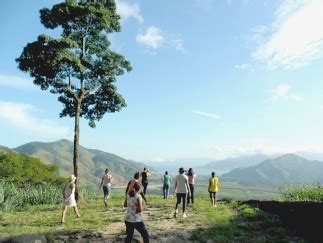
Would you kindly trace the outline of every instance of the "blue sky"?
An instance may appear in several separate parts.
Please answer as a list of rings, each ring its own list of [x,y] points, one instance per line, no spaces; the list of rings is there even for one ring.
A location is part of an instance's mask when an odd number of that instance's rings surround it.
[[[81,122],[81,144],[86,147],[101,149],[129,159],[160,162],[183,158],[200,158],[220,159],[230,156],[258,153],[276,153],[302,151],[323,152],[323,35],[322,22],[323,2],[319,0],[181,0],[172,1],[118,0],[118,12],[122,17],[122,32],[111,35],[112,47],[132,62],[133,70],[118,79],[118,88],[129,106],[118,113],[105,115],[95,129],[88,128],[86,120]],[[58,115],[62,108],[55,95],[34,86],[28,75],[18,70],[15,61],[27,43],[36,40],[37,36],[44,33],[56,36],[58,32],[44,29],[39,20],[39,9],[51,6],[60,1],[50,0],[21,1],[15,0],[5,0],[0,10],[0,27],[1,31],[0,46],[0,145],[14,147],[33,141],[53,141],[64,138],[72,140],[73,120],[69,118],[60,119]]]

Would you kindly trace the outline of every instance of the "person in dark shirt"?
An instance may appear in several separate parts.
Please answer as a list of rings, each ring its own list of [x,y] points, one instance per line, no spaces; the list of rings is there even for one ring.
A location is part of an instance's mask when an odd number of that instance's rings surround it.
[[[144,189],[143,192],[145,196],[146,192],[148,185],[148,180],[149,172],[145,167],[143,171],[141,174],[141,179],[142,185]]]

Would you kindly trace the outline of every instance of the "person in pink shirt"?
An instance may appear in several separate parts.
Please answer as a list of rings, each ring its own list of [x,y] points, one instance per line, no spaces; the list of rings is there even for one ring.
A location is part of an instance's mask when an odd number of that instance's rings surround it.
[[[190,202],[193,204],[194,204],[194,188],[196,177],[197,177],[192,168],[189,168],[187,175],[188,176],[188,180],[190,191],[191,192],[190,195],[188,193],[187,203],[189,206]]]

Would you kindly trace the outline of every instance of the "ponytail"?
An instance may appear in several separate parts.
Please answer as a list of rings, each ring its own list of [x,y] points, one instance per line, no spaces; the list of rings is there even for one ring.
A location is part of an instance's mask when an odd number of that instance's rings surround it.
[[[133,189],[131,189],[128,194],[130,197],[134,197],[136,193],[137,192]]]

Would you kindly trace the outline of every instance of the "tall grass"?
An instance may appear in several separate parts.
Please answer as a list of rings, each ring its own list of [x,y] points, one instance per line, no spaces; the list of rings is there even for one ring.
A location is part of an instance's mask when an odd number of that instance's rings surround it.
[[[20,187],[14,184],[14,183],[2,181],[0,179],[0,210],[5,211],[16,211],[21,210],[31,205],[57,204],[62,202],[63,190],[63,186],[51,185],[42,185],[36,186]],[[89,199],[92,198],[96,198],[102,195],[102,192],[95,188],[83,188],[81,192],[82,196],[81,198]]]
[[[323,186],[319,184],[315,185],[305,185],[289,186],[285,186],[279,189],[281,195],[280,199],[283,201],[306,201],[323,202]]]
[[[45,186],[40,186],[26,187],[22,188],[15,185],[16,184],[0,181],[0,207],[3,211],[20,210],[24,208],[29,205],[50,204],[55,204],[61,202],[62,198],[62,190],[56,186],[47,185]]]

